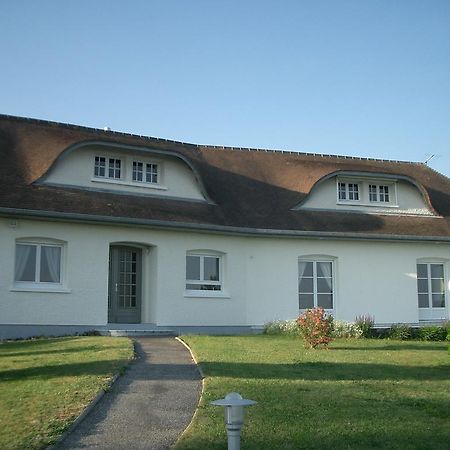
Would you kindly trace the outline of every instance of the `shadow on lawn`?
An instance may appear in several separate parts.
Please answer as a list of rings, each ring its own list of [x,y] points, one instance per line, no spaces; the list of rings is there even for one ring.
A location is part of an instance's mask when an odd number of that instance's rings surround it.
[[[49,354],[56,354],[62,356],[67,353],[100,352],[106,350],[102,348],[95,345],[91,346],[77,347],[72,348],[58,349],[49,350],[31,349],[30,348],[27,352],[24,348],[25,351],[11,352],[6,351],[2,352],[0,350],[0,358],[5,357],[12,357],[31,356]]]
[[[210,362],[202,362],[200,365],[207,376],[227,377],[234,378],[275,379],[324,380],[328,381],[345,380],[450,380],[450,366],[425,367],[366,363],[368,364],[355,363],[308,362],[293,364],[234,363]]]
[[[433,351],[447,351],[447,347],[445,344],[441,345],[428,343],[424,343],[423,345],[411,343],[405,343],[403,344],[397,344],[378,346],[369,346],[365,347],[361,346],[348,346],[334,345],[329,349],[336,351],[340,350],[363,351],[400,351],[404,350]]]

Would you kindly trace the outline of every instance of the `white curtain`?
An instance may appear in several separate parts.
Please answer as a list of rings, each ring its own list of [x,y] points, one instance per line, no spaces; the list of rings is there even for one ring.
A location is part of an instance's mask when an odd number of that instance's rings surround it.
[[[27,267],[27,263],[28,263],[31,252],[36,247],[29,245],[17,244],[16,247],[15,275],[15,281],[30,281],[29,278],[31,277],[25,277],[28,279],[24,280],[25,271]]]
[[[48,274],[50,277],[50,279],[45,281],[47,281],[56,283],[60,282],[60,266],[61,248],[59,247],[42,246],[41,251],[41,274],[44,260],[48,269]]]
[[[332,291],[332,264],[328,262],[319,262],[323,275],[328,287],[329,287],[330,291]]]
[[[304,278],[303,277],[306,271],[308,264],[311,264],[311,262],[303,261],[299,261],[298,265],[299,269],[299,272],[300,278]]]

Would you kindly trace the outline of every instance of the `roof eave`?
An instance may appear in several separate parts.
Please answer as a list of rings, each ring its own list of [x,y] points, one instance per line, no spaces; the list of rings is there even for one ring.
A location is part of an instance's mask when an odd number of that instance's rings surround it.
[[[131,218],[125,217],[108,216],[52,211],[46,211],[14,208],[0,207],[0,216],[7,217],[42,220],[51,220],[55,221],[89,223],[102,225],[107,224],[163,229],[220,234],[237,235],[297,238],[332,239],[337,240],[371,240],[423,242],[450,243],[450,236],[422,236],[412,235],[374,234],[338,232],[308,231],[239,227],[209,224],[167,221],[161,220]]]

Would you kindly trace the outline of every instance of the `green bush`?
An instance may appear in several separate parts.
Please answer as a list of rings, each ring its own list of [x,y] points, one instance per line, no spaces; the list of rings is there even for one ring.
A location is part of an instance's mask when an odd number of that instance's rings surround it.
[[[333,329],[332,336],[335,338],[358,338],[362,337],[362,330],[353,322],[338,321],[334,321],[333,325]]]
[[[425,326],[420,328],[418,332],[419,338],[424,341],[445,341],[448,333],[448,324],[443,326]]]
[[[388,335],[390,339],[399,340],[407,340],[412,339],[412,329],[408,325],[402,324],[393,324],[389,330]]]
[[[373,329],[374,325],[374,317],[373,317],[369,315],[362,315],[356,317],[355,322],[356,326],[361,330],[362,336],[362,337],[367,338],[373,337],[374,331]]]
[[[299,336],[299,328],[296,320],[277,320],[275,321],[269,322],[264,325],[263,332],[264,334],[273,335],[284,335]]]

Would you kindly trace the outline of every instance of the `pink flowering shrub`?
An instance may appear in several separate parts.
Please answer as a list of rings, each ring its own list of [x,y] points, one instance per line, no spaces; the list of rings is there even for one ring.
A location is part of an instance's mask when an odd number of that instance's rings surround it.
[[[309,309],[299,316],[297,320],[301,336],[305,339],[305,348],[315,348],[320,345],[327,346],[332,341],[333,321],[332,315],[327,317],[323,308],[315,308],[313,309]]]

